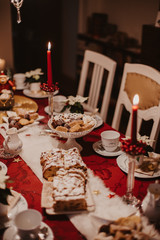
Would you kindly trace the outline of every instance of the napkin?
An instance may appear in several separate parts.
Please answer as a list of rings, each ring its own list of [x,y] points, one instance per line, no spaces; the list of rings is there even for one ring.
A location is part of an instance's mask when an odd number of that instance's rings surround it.
[[[44,181],[43,184],[41,198],[41,207],[44,208],[52,208],[53,206],[53,199],[52,195],[53,189],[53,183],[51,182]]]
[[[12,208],[16,205],[20,198],[21,194],[12,190],[11,189],[12,197],[10,194],[8,197],[8,214]]]
[[[149,157],[144,157],[142,164],[135,169],[135,172],[143,174],[150,176],[153,176],[154,173],[160,169],[159,162],[160,164],[160,154],[153,153],[149,153]]]

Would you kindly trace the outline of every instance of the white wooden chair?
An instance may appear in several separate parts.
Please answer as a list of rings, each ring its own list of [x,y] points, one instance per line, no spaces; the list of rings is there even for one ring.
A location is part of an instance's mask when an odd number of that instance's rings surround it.
[[[124,107],[130,114],[125,134],[126,136],[130,136],[131,126],[131,119],[132,105],[134,94],[138,94],[140,99],[139,104],[138,116],[137,127],[137,131],[140,133],[142,121],[148,121],[151,119],[153,120],[153,124],[150,132],[150,136],[149,136],[151,140],[157,140],[159,132],[160,126],[160,72],[153,68],[149,66],[142,64],[125,63],[124,68],[121,85],[114,114],[112,123],[112,127],[119,130],[122,113]],[[151,144],[154,149],[156,143],[155,141]],[[147,131],[147,128],[143,129]]]
[[[110,58],[99,53],[88,50],[86,50],[84,56],[82,67],[79,84],[78,88],[77,95],[88,97],[88,101],[84,105],[85,110],[92,111],[96,110],[94,109],[99,108],[99,113],[101,117],[104,121],[106,121],[107,113],[109,105],[112,87],[117,63],[113,60]],[[87,87],[88,84],[88,92],[90,93],[85,93],[85,91]],[[88,77],[90,74],[90,82],[88,81],[87,83]],[[101,102],[99,107],[98,105],[101,99]],[[92,72],[89,70],[92,68]],[[107,75],[105,78],[105,74]]]

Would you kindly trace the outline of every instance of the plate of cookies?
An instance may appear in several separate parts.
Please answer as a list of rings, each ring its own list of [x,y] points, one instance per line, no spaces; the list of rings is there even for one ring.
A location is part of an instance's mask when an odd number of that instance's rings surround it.
[[[2,117],[3,121],[4,122],[0,125],[5,126],[3,127],[7,129],[10,128],[14,127],[18,130],[16,131],[19,132],[26,130],[29,126],[32,126],[40,123],[38,122],[41,121],[44,117],[39,115],[37,112],[33,111],[28,111],[19,108],[17,111],[6,111],[6,115]]]
[[[48,122],[48,125],[50,129],[60,137],[68,139],[66,143],[59,147],[66,149],[73,147],[78,147],[79,151],[80,150],[81,152],[82,148],[78,143],[76,143],[75,139],[86,135],[90,132],[95,128],[97,122],[96,121],[93,117],[90,116],[85,114],[75,113],[61,113],[55,116],[53,115]]]

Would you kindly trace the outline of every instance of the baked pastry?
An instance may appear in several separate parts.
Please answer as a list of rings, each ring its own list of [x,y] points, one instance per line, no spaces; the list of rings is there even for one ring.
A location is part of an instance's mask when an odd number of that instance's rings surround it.
[[[61,168],[63,167],[63,161],[61,157],[62,157],[62,154],[60,150],[58,149],[53,149],[55,150],[41,153],[40,160],[43,170],[43,177],[48,180],[51,181],[53,180],[53,176],[55,176],[57,171]]]
[[[83,177],[77,173],[67,172],[63,175],[58,175],[54,177],[53,182],[53,207],[55,211],[82,210],[86,209],[87,206],[85,198],[85,181]]]
[[[75,147],[67,150],[55,148],[50,151],[44,152],[41,153],[40,162],[42,166],[43,176],[47,181],[44,182],[42,198],[42,206],[45,207],[49,206],[54,208],[54,211],[59,211],[57,212],[63,211],[84,210],[87,208],[86,197],[87,170],[86,166],[82,159],[78,149]],[[49,183],[51,184],[46,184]]]
[[[84,170],[85,172],[87,169],[87,168],[85,164],[82,159],[78,149],[75,146],[74,148],[70,148],[72,149],[61,151],[63,152],[64,169],[76,168],[80,168]]]
[[[51,150],[51,151],[46,152],[42,152],[40,158],[40,162],[42,166],[43,173],[43,177],[47,180],[52,180],[55,175],[56,175],[57,171],[61,168],[65,170],[68,170],[72,168],[81,168],[84,172],[86,175],[87,168],[80,155],[79,150],[75,147],[68,150],[60,149],[56,148]]]

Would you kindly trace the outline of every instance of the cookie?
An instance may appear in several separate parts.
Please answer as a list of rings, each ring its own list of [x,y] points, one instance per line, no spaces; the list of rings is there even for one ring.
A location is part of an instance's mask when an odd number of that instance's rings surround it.
[[[65,127],[61,126],[57,126],[56,129],[58,131],[68,132],[68,129]]]
[[[70,128],[71,127],[75,126],[76,124],[83,125],[83,120],[75,120],[69,123]]]
[[[78,124],[74,125],[73,127],[71,127],[69,131],[72,132],[79,132],[79,131],[81,128],[82,127]]]
[[[22,118],[19,120],[19,123],[23,126],[30,124],[30,121],[26,119]]]

